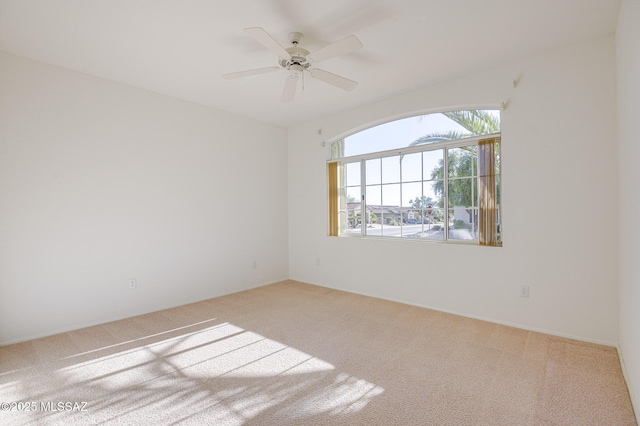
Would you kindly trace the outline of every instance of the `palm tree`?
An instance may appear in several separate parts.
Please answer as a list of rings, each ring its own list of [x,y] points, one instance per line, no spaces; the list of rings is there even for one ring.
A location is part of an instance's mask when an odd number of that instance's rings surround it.
[[[408,145],[413,146],[488,134],[500,133],[500,119],[487,110],[468,110],[466,111],[450,111],[440,113],[465,128],[466,132],[454,130],[447,132],[436,132],[420,137]],[[449,151],[448,164],[451,176],[472,176],[473,167],[476,162],[477,146],[461,147],[457,151]],[[472,191],[465,179],[449,181],[449,190],[450,200],[454,205],[465,206],[470,206],[472,202]],[[434,192],[441,199],[438,203],[439,207],[444,207],[444,201],[442,197],[444,193],[444,183],[443,179],[444,167],[444,159],[441,159],[438,165],[431,172],[432,185]],[[496,152],[499,159],[499,146]]]
[[[455,130],[443,133],[437,132],[423,136],[410,143],[409,146],[413,146],[430,143],[459,139],[467,137],[496,133],[500,133],[500,123],[499,119],[488,111],[484,110],[469,110],[465,111],[450,111],[440,113],[455,122],[467,130],[467,132],[455,131]]]

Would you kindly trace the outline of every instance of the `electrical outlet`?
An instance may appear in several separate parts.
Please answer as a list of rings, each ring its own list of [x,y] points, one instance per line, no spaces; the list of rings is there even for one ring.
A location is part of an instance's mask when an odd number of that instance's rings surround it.
[[[316,259],[316,266],[320,266],[321,262],[319,257],[317,258]]]
[[[252,266],[255,270],[257,267],[257,260],[253,260],[252,265]]]
[[[137,283],[136,279],[130,279],[129,282],[129,287],[130,289],[134,289],[137,288]]]
[[[527,285],[522,285],[520,289],[520,296],[523,297],[528,298],[529,296],[529,286]]]

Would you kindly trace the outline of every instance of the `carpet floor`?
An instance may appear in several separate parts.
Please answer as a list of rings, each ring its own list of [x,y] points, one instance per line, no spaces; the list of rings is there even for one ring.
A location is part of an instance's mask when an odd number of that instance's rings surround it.
[[[615,348],[571,340],[292,281],[284,282],[162,311],[0,348],[0,425],[54,424],[69,425],[107,424],[324,425],[637,425]]]

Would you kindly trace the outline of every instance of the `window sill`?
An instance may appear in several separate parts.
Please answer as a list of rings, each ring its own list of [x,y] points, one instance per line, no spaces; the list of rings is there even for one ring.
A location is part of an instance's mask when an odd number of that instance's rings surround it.
[[[477,240],[443,240],[420,238],[394,237],[374,236],[366,235],[368,236],[354,235],[341,235],[337,238],[344,239],[356,239],[365,240],[388,241],[398,241],[412,243],[431,243],[440,244],[463,245],[469,246],[490,247],[502,247],[502,242],[500,242],[495,246],[481,246]]]

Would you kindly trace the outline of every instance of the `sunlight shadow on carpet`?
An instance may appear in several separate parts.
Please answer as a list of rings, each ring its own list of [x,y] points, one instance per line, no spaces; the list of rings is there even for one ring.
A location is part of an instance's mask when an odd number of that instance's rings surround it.
[[[384,391],[381,387],[345,372],[336,371],[332,364],[295,348],[226,322],[217,322],[212,319],[85,351],[69,354],[34,367],[2,372],[3,383],[0,388],[4,400],[49,402],[54,394],[56,401],[89,401],[87,413],[78,413],[77,419],[91,423],[129,421],[135,418],[147,422],[167,416],[175,420],[195,422],[206,413],[206,423],[241,424],[269,409],[277,409],[289,419],[301,419],[319,415],[357,412],[367,405],[370,400]],[[22,422],[45,418],[53,422],[69,421],[68,413],[40,412],[36,413],[19,413]],[[24,378],[12,381],[12,376]]]

